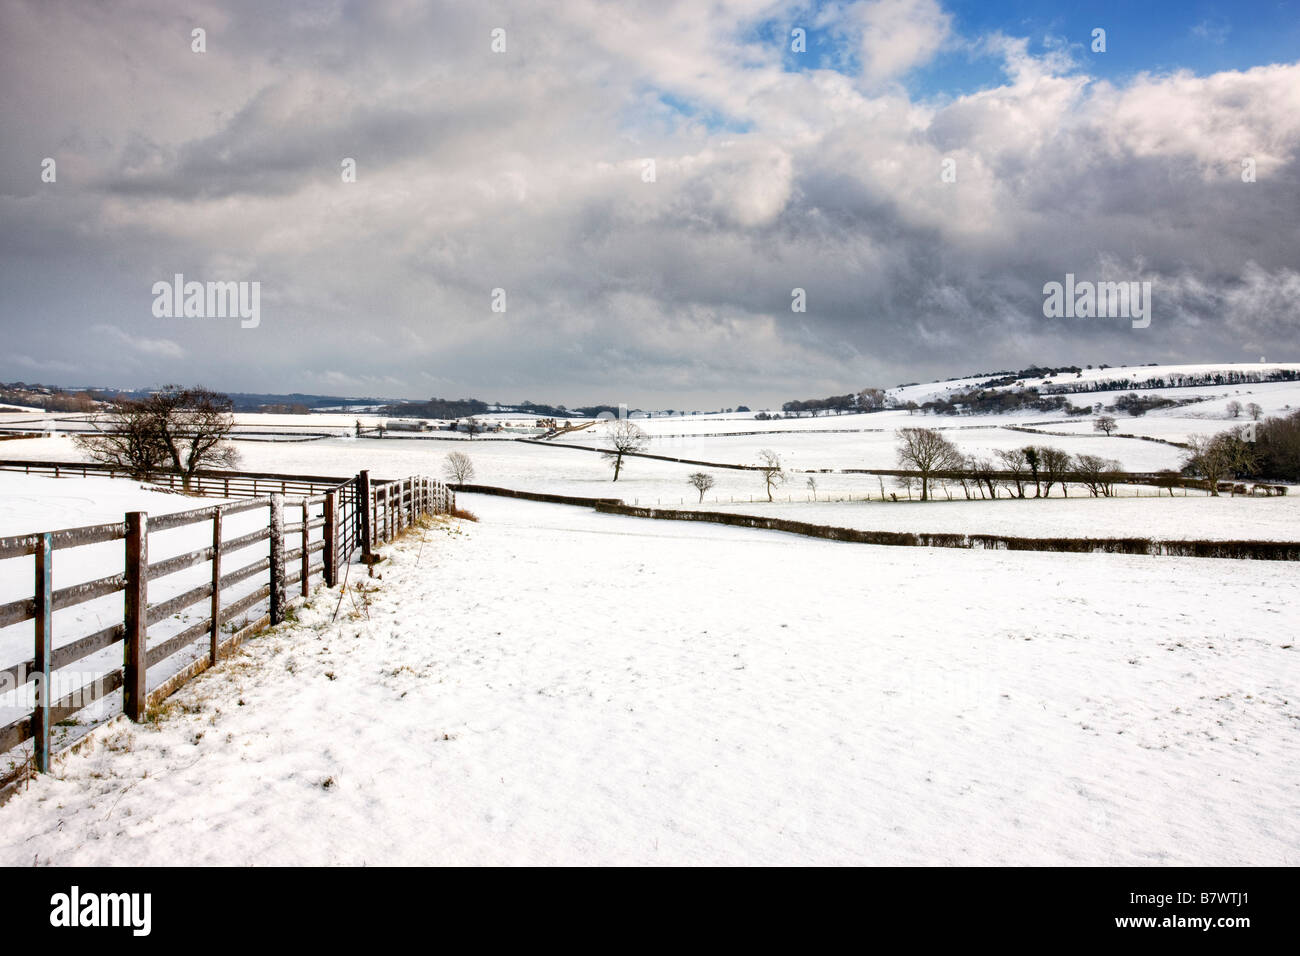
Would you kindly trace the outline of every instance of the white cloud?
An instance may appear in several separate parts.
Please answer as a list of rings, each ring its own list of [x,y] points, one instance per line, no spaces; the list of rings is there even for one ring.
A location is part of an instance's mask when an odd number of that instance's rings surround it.
[[[944,11],[936,0],[865,0],[855,10],[862,29],[861,50],[863,73],[868,81],[876,83],[897,77],[914,68],[928,63],[951,34],[951,16]]]
[[[172,340],[130,334],[119,327],[105,324],[97,324],[91,327],[90,331],[104,337],[114,344],[145,356],[170,359],[183,359],[186,355],[185,349]]]

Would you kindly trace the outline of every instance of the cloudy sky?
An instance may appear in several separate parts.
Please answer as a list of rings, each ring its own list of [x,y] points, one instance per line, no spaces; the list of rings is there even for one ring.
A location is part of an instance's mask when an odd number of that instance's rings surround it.
[[[1300,360],[1300,7],[1296,2],[1050,5],[1045,3],[870,0],[798,4],[737,0],[424,3],[411,0],[235,2],[0,0],[0,237],[0,381],[144,386],[179,380],[236,390],[686,407],[749,405],[1040,363]],[[1081,279],[1152,282],[1152,323],[1043,317],[1043,285],[1069,273]],[[153,285],[179,273],[189,281],[260,282],[260,325],[244,329],[236,317],[155,317]],[[803,289],[807,311],[793,311],[793,289]]]

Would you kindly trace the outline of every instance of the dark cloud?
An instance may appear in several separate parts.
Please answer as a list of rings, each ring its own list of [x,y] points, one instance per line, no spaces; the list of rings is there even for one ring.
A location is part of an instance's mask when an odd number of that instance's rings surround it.
[[[0,56],[6,135],[0,149],[4,345],[0,377],[134,385],[197,379],[232,389],[467,395],[547,401],[726,406],[1029,363],[1236,360],[1247,350],[1297,360],[1299,65],[1227,74],[1142,76],[1121,88],[1090,80],[1059,51],[1031,57],[1023,39],[966,38],[1004,58],[1004,84],[941,104],[908,98],[895,75],[952,44],[951,23],[929,0],[835,6],[848,63],[870,63],[869,75],[784,71],[780,46],[753,40],[779,7],[767,2],[444,6],[396,1],[374,3],[135,5],[116,11],[70,2],[5,4]],[[262,325],[153,318],[150,285],[178,271],[190,278],[261,281]],[[1042,285],[1065,276],[1153,282],[1152,327],[1042,317]],[[208,28],[208,54],[189,52],[191,26]],[[43,156],[59,160],[57,184],[39,180]],[[490,30],[507,29],[507,54],[490,52]],[[1258,182],[1241,183],[1241,158],[1256,159]],[[883,52],[869,22],[906,48]],[[340,181],[342,158],[357,160],[358,182]],[[807,313],[790,311],[793,287],[807,291]],[[490,311],[492,289],[506,289],[508,312]],[[942,160],[954,160],[957,182],[940,181]]]

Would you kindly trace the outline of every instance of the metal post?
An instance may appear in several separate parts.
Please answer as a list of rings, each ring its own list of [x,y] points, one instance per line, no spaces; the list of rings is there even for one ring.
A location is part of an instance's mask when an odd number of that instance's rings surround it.
[[[337,542],[337,512],[336,501],[338,490],[327,492],[325,498],[324,525],[323,529],[324,547],[322,552],[323,558],[323,574],[326,587],[334,587],[336,582]]]
[[[34,741],[33,758],[37,772],[48,773],[50,757],[50,714],[52,683],[52,534],[47,532],[39,536],[35,556],[35,654],[36,706],[32,719]]]
[[[301,565],[301,594],[304,598],[309,596],[310,590],[309,576],[310,554],[308,549],[309,541],[309,507],[305,499],[302,505],[302,533],[301,538],[302,544]]]
[[[218,659],[221,618],[220,594],[222,533],[222,512],[219,506],[214,512],[212,542],[212,590],[210,608],[211,627],[210,632],[210,663],[215,665]]]
[[[371,491],[369,474],[368,470],[362,470],[356,480],[356,507],[359,524],[359,533],[364,563],[369,564],[372,554],[371,506]]]
[[[144,719],[147,699],[146,692],[147,659],[146,654],[148,596],[148,557],[147,514],[143,512],[126,513],[125,566],[126,587],[124,597],[125,629],[123,711],[131,721],[139,722]]]
[[[284,553],[283,514],[283,494],[273,493],[270,498],[270,620],[272,625],[277,625],[283,622],[285,613],[286,581]]]

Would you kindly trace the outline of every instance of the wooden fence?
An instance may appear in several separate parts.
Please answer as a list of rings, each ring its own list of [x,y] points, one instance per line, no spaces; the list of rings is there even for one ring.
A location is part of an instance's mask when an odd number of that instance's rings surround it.
[[[274,482],[281,490],[240,501],[154,517],[142,512],[127,513],[122,522],[0,538],[0,561],[34,559],[33,596],[0,605],[0,629],[33,620],[34,644],[32,657],[0,667],[0,695],[35,683],[34,710],[0,727],[0,757],[32,739],[32,753],[10,768],[0,764],[0,789],[50,766],[53,726],[120,689],[123,711],[133,722],[143,720],[148,706],[166,698],[183,684],[234,650],[250,633],[283,621],[287,608],[299,597],[306,597],[315,578],[332,588],[358,548],[369,561],[375,545],[390,540],[423,515],[454,510],[454,494],[445,484],[423,476],[374,483],[365,472],[346,480],[306,476],[232,475],[231,496],[248,494],[249,481]],[[57,589],[53,588],[56,552],[118,541],[125,543],[122,571]],[[119,592],[123,594],[122,621],[55,645],[55,613]],[[122,663],[61,697],[53,697],[55,673],[121,642]],[[160,560],[149,560],[151,535],[202,523],[210,528],[209,545]],[[208,564],[204,582],[166,599],[150,603],[149,587],[171,576]],[[150,641],[149,629],[198,605],[204,617],[167,636]],[[263,508],[267,520],[254,531],[231,536],[222,531],[227,519]],[[188,650],[192,659],[150,689],[148,670]],[[252,561],[231,569],[225,559],[267,541],[267,550]],[[265,603],[269,610],[255,620],[224,626]],[[297,500],[285,500],[289,489],[321,489]],[[237,586],[264,581],[236,598],[231,593]],[[201,656],[193,654],[200,641],[206,645]],[[88,466],[87,474],[102,474],[102,470]]]

